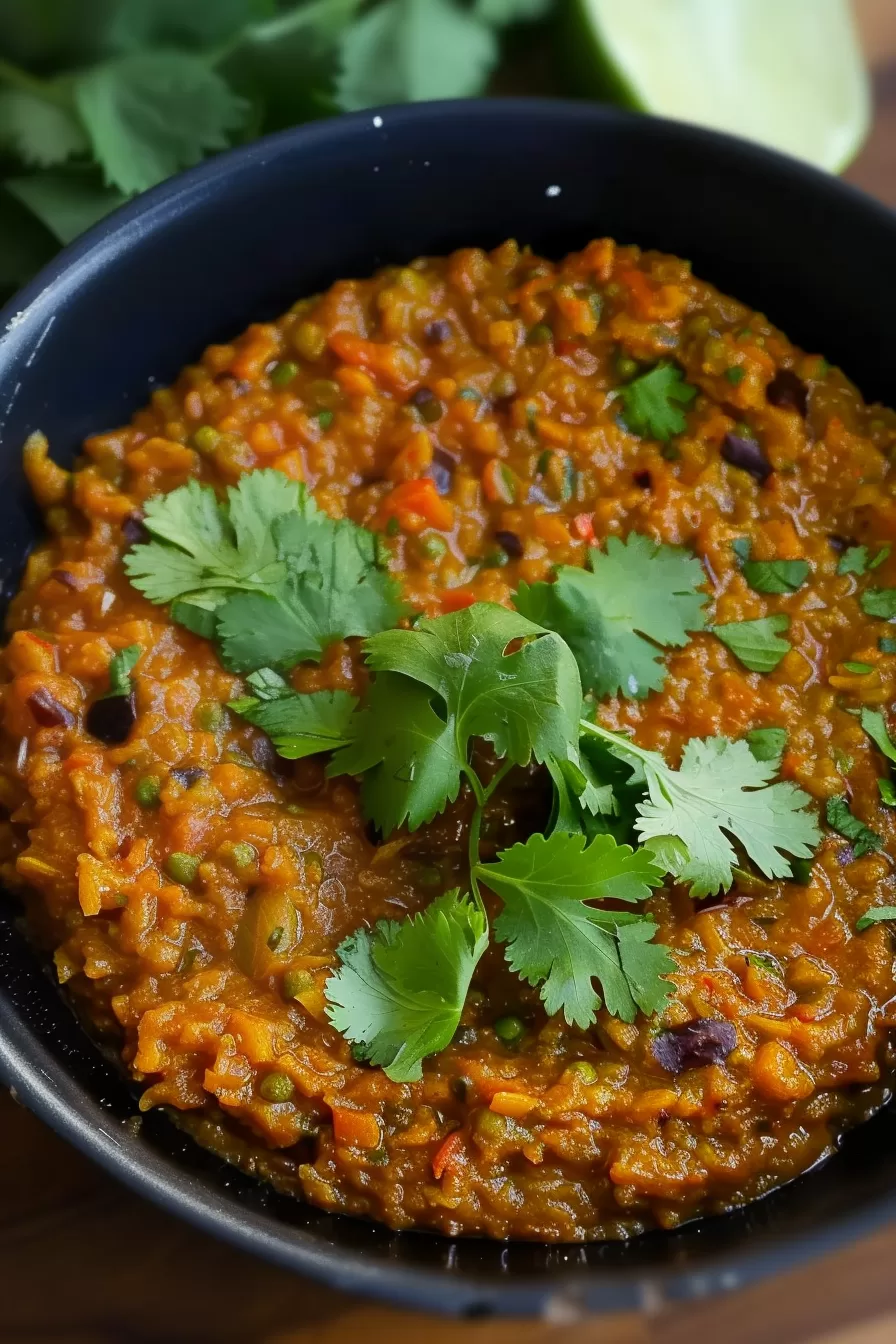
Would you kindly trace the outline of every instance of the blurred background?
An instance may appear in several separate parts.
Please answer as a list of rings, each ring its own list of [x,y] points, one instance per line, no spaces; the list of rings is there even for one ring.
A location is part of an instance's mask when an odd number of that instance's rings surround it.
[[[598,98],[727,129],[807,158],[896,206],[896,0],[558,0],[67,0],[0,0],[0,290],[9,295],[61,247],[115,206],[212,153],[284,126],[382,103],[493,92]],[[250,1259],[145,1204],[89,1164],[0,1090],[0,1340],[36,1344],[345,1344],[427,1340],[429,1344],[691,1344],[694,1338],[721,1338],[728,1344],[787,1344],[893,1344],[896,1339],[896,1228],[776,1280],[711,1301],[672,1306],[658,1302],[644,1316],[538,1322],[437,1322],[353,1299]]]
[[[810,160],[827,171],[842,172],[863,148],[871,125],[871,99],[865,55],[881,67],[892,51],[893,5],[885,0],[711,0],[0,0],[0,289],[7,296],[62,246],[120,203],[208,156],[241,142],[312,119],[388,103],[495,93],[529,93],[598,99],[729,130]],[[884,112],[857,174],[885,197],[894,198]]]

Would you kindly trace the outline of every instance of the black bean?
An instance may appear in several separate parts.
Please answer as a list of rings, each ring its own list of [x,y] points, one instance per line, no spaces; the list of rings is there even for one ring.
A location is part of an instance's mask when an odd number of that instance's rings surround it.
[[[634,473],[633,478],[635,485],[644,490],[652,490],[653,486],[652,477],[650,471],[646,470],[640,470]]]
[[[442,448],[434,448],[433,460],[428,473],[435,483],[437,491],[440,495],[448,494],[452,486],[454,472],[457,464],[455,459]]]
[[[721,450],[722,457],[726,462],[747,472],[760,484],[764,484],[773,471],[757,440],[745,438],[729,433],[724,438]]]
[[[857,544],[855,540],[851,538],[847,538],[837,534],[830,534],[828,537],[828,542],[832,549],[837,554],[842,554],[844,551]]]
[[[146,543],[149,539],[149,534],[145,526],[143,513],[138,510],[127,515],[122,522],[122,536],[130,544]]]
[[[78,576],[68,569],[62,568],[58,568],[51,571],[50,577],[64,586],[77,591],[81,590],[81,581]]]
[[[93,736],[107,745],[120,745],[126,741],[136,719],[136,709],[133,693],[125,696],[106,696],[94,702],[88,710],[85,719],[85,728]]]
[[[495,539],[506,553],[508,557],[515,559],[521,558],[524,552],[524,544],[520,537],[512,531],[500,530],[494,533]]]
[[[439,345],[449,339],[452,333],[451,323],[444,319],[437,319],[427,325],[424,331],[424,338],[428,345]]]
[[[27,703],[35,722],[42,727],[55,727],[60,726],[71,727],[75,722],[75,716],[67,707],[63,705],[45,688],[41,687],[28,696]]]
[[[425,386],[421,386],[412,393],[408,403],[420,409],[436,399],[435,393],[429,388]]]
[[[808,406],[808,387],[799,376],[789,369],[780,369],[766,388],[766,396],[768,403],[776,407],[795,410],[805,417]]]
[[[190,788],[206,775],[206,771],[201,768],[194,767],[192,768],[175,768],[170,771],[171,777],[177,781],[180,785],[186,789]]]
[[[723,1061],[735,1048],[737,1041],[735,1027],[729,1022],[717,1019],[699,1018],[659,1033],[651,1043],[652,1054],[661,1067],[673,1074]]]

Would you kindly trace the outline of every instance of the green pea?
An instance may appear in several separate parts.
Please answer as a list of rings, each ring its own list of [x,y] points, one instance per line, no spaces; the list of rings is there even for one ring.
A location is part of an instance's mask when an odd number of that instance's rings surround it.
[[[745,370],[741,367],[737,366],[733,366],[725,369],[725,377],[732,386],[738,386],[743,380],[745,376]]]
[[[422,536],[419,543],[423,555],[432,560],[440,560],[447,553],[448,547],[443,537],[437,534],[433,533]]]
[[[232,860],[236,869],[244,869],[254,865],[257,859],[257,854],[255,848],[250,844],[246,842],[239,842],[234,844],[231,853]]]
[[[504,370],[495,375],[490,388],[490,397],[494,400],[503,400],[514,397],[517,392],[517,385],[514,376],[511,372]]]
[[[506,552],[502,550],[496,550],[486,555],[481,562],[484,568],[498,568],[506,566],[509,562],[509,558]]]
[[[196,719],[199,726],[203,731],[216,732],[224,726],[226,715],[225,706],[219,701],[207,701],[199,704],[196,711]]]
[[[283,926],[277,926],[271,930],[266,942],[268,947],[271,951],[275,951],[282,941],[285,930]]]
[[[334,411],[329,409],[322,409],[317,414],[318,423],[323,431],[329,429],[333,422],[335,417]]]
[[[192,436],[192,445],[201,453],[209,453],[213,451],[221,437],[220,432],[208,425],[197,428]]]
[[[148,775],[140,778],[135,787],[135,800],[142,809],[154,809],[160,806],[161,781],[158,776]]]
[[[505,1015],[495,1021],[493,1025],[493,1030],[502,1043],[509,1046],[515,1045],[522,1039],[526,1029],[523,1020],[515,1015]]]
[[[576,1077],[580,1078],[586,1085],[592,1084],[596,1081],[598,1076],[597,1071],[591,1063],[585,1060],[577,1060],[569,1066],[568,1072]]]
[[[481,394],[475,388],[469,387],[463,387],[458,390],[457,395],[458,399],[477,403],[481,403],[483,399]]]
[[[166,872],[173,881],[185,885],[189,885],[196,879],[201,861],[199,857],[183,852],[173,852],[168,858],[165,865]]]
[[[813,860],[802,858],[795,858],[790,860],[793,882],[799,885],[808,886],[811,880],[811,873]]]
[[[366,1152],[365,1157],[367,1162],[375,1165],[382,1166],[388,1165],[389,1159],[388,1150],[382,1146]]]
[[[551,343],[553,339],[553,333],[551,327],[546,323],[541,322],[534,325],[530,330],[527,337],[527,343],[531,345],[545,345]]]
[[[284,975],[282,985],[283,997],[287,1000],[294,1000],[298,994],[310,989],[314,983],[313,976],[306,970],[291,970]]]
[[[299,371],[297,364],[291,361],[286,361],[276,364],[270,375],[270,381],[275,387],[282,388],[286,386],[295,378]]]
[[[292,1099],[295,1089],[294,1084],[288,1076],[280,1072],[271,1072],[263,1079],[259,1087],[259,1091],[262,1097],[269,1102],[278,1103],[287,1102]]]
[[[615,363],[615,369],[618,376],[623,379],[632,379],[638,371],[638,366],[637,361],[624,354],[620,353],[616,358]]]

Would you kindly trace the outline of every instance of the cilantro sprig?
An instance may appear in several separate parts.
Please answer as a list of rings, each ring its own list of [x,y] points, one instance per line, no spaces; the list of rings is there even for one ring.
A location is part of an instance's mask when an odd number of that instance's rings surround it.
[[[514,598],[516,608],[534,622],[560,633],[576,656],[584,688],[602,696],[617,694],[642,699],[649,691],[661,689],[667,672],[660,658],[663,648],[681,647],[688,643],[688,632],[703,630],[706,595],[698,590],[707,578],[699,559],[683,549],[659,543],[633,532],[625,542],[610,536],[603,551],[591,547],[588,556],[589,570],[570,566],[559,567],[554,583],[521,584]]]
[[[595,724],[583,725],[587,732],[605,741],[618,758],[629,761],[646,782],[646,799],[638,804],[635,829],[645,842],[674,837],[683,843],[687,854],[676,861],[674,851],[668,851],[669,870],[682,882],[690,883],[692,896],[700,898],[731,887],[737,856],[730,838],[737,840],[767,878],[792,876],[789,855],[795,858],[810,858],[821,836],[816,820],[804,810],[811,798],[790,782],[769,783],[776,771],[775,760],[758,760],[746,741],[732,741],[723,737],[690,740],[684,748],[680,770],[671,769],[658,753],[638,747],[627,739]]]
[[[686,428],[685,411],[697,396],[697,389],[686,382],[679,367],[667,361],[661,361],[653,369],[620,388],[619,395],[622,406],[622,419],[626,427],[636,435],[666,443]]]
[[[193,481],[147,502],[144,524],[155,540],[135,547],[123,560],[131,581],[152,603],[171,604],[172,619],[217,642],[222,662],[233,671],[249,671],[264,667],[289,668],[305,660],[319,661],[328,644],[348,636],[364,636],[389,628],[406,612],[396,582],[377,568],[376,537],[347,520],[334,521],[319,510],[305,487],[274,470],[261,470],[245,475],[221,503],[212,488]]]
[[[343,747],[351,741],[352,716],[358,703],[357,698],[344,691],[332,690],[304,693],[295,692],[284,679],[271,669],[262,669],[246,678],[255,694],[229,702],[229,708],[266,733],[280,756],[294,760]]]

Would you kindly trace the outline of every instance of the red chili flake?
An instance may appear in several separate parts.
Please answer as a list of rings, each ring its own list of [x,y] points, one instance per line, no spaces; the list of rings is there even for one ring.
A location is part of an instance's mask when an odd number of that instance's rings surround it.
[[[592,542],[596,541],[593,523],[593,514],[582,513],[575,516],[573,523],[574,528],[579,537],[585,541]]]

